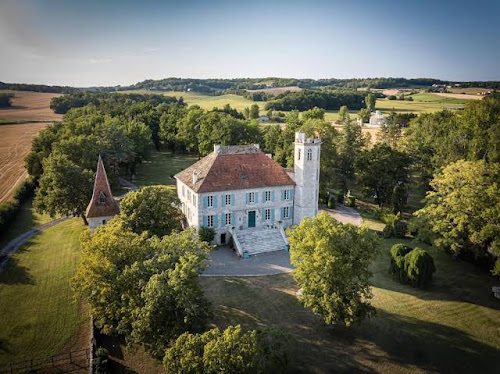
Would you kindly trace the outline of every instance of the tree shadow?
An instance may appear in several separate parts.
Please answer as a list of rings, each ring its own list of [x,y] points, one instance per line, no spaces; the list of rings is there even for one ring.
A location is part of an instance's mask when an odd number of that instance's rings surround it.
[[[19,260],[15,257],[11,257],[6,259],[7,263],[5,265],[3,269],[0,269],[0,284],[12,285],[21,284],[36,285],[36,280],[30,273],[30,269],[19,264]]]
[[[124,356],[124,352],[125,340],[123,337],[111,335],[107,335],[102,333],[97,328],[94,330],[94,334],[96,342],[96,346],[105,348],[109,354],[109,365],[108,372],[112,374],[137,374],[137,372],[123,364]]]

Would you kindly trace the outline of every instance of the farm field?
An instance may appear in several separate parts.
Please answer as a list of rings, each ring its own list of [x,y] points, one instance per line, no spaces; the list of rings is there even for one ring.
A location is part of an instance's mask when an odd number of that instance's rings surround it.
[[[326,327],[321,320],[300,305],[295,296],[297,288],[290,274],[274,276],[243,278],[227,278],[206,277],[201,279],[206,295],[213,304],[216,325],[222,327],[239,324],[247,328],[275,327],[289,334],[292,339],[290,372],[384,372],[388,373],[461,372],[495,373],[500,370],[500,308],[490,293],[492,279],[469,264],[455,261],[442,252],[428,248],[436,262],[437,271],[433,286],[428,290],[418,290],[397,282],[387,273],[390,247],[401,240],[384,240],[382,252],[372,266],[373,276],[373,305],[378,310],[375,317],[349,329]],[[403,240],[406,244],[415,245],[407,240]]]
[[[31,148],[32,139],[48,124],[44,122],[31,123],[4,125],[0,125],[0,203],[6,201],[11,198],[17,184],[26,178],[27,174],[24,164],[24,159]]]
[[[491,89],[482,88],[478,87],[455,87],[451,88],[447,88],[447,91],[450,91],[451,93],[460,94],[464,94],[475,95],[480,92],[487,91],[491,91]]]
[[[84,227],[81,220],[76,218],[59,224],[36,236],[24,245],[9,261],[6,266],[0,273],[0,313],[2,320],[0,327],[0,365],[35,358],[45,358],[63,352],[88,348],[89,339],[88,316],[84,307],[74,302],[69,282],[79,261],[80,251],[79,238]]]
[[[59,97],[61,94],[51,93],[46,93],[26,91],[2,91],[5,92],[10,92],[14,94],[14,98],[12,100],[12,108],[0,108],[0,120],[10,120],[20,122],[33,121],[37,122],[48,121],[58,121],[62,119],[62,114],[55,114],[50,108],[50,100],[54,97]]]
[[[442,97],[451,98],[461,99],[474,100],[480,100],[484,98],[484,96],[477,95],[471,94],[451,93],[437,93],[435,94]]]
[[[273,87],[261,89],[247,90],[245,91],[252,92],[261,92],[275,94],[279,94],[288,91],[293,92],[297,92],[302,90],[303,89],[297,86],[288,86],[286,87]]]

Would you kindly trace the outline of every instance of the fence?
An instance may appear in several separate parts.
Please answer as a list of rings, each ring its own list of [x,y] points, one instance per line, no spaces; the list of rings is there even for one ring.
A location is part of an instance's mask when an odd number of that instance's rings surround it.
[[[47,373],[47,374],[55,372],[60,373],[74,373],[76,372],[89,373],[89,367],[91,351],[90,348],[84,350],[72,351],[68,353],[56,355],[49,358],[27,360],[0,366],[0,374],[29,373]]]

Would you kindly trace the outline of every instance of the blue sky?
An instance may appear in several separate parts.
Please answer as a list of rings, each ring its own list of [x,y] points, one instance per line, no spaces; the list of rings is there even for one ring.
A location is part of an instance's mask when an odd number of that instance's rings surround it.
[[[500,80],[500,0],[458,1],[421,0],[333,1],[215,1],[140,1],[0,0],[0,81],[83,86],[130,84],[146,79],[156,79],[168,77],[221,78],[278,76],[302,78],[397,77],[431,77],[453,80]]]

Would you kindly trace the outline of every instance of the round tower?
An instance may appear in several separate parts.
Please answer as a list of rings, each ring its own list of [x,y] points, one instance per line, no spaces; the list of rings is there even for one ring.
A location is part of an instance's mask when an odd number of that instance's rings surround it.
[[[294,224],[299,224],[304,217],[315,217],[318,211],[319,185],[321,139],[306,139],[305,134],[301,132],[295,133],[294,154],[295,191],[294,198]]]

